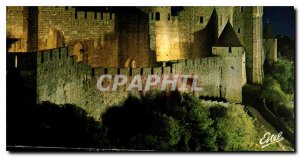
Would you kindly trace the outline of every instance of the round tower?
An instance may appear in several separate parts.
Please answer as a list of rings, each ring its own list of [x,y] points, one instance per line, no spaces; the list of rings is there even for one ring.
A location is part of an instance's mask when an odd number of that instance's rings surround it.
[[[251,81],[255,84],[262,84],[263,80],[263,46],[262,35],[263,37],[262,30],[262,23],[263,7],[261,6],[254,6],[256,7],[252,7],[253,22],[252,31],[253,36],[252,40],[253,44],[252,50],[253,48],[253,63],[252,61],[253,67],[253,71],[252,75],[253,81]]]
[[[263,39],[265,54],[265,59],[270,63],[277,62],[277,40],[274,34],[273,33],[272,28],[269,22],[270,21],[267,21],[267,25],[265,29],[264,30],[263,35]]]

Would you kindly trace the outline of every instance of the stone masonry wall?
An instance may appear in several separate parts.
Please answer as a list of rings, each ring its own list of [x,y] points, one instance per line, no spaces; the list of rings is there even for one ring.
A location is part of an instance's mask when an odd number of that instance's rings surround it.
[[[23,14],[23,7],[19,6],[10,6],[12,7],[7,7],[6,26],[6,34],[7,38],[15,38],[20,39],[17,43],[13,44],[11,48],[8,50],[11,52],[27,52],[27,47],[26,49],[27,44],[26,35],[24,32],[23,27],[24,29],[24,19],[25,21]]]
[[[96,85],[98,77],[103,74],[123,74],[129,76],[128,83],[134,74],[141,74],[144,81],[147,75],[150,74],[196,74],[200,77],[200,86],[203,87],[203,91],[195,94],[199,96],[223,97],[232,102],[240,103],[241,101],[242,86],[241,69],[241,57],[226,57],[222,58],[218,57],[210,57],[192,60],[185,60],[174,64],[170,67],[144,68],[94,68],[82,63],[77,63],[76,57],[70,56],[71,52],[68,48],[62,48],[58,49],[48,50],[37,54],[37,102],[50,101],[59,104],[72,103],[81,106],[90,114],[99,119],[102,112],[108,107],[112,105],[117,105],[124,101],[128,95],[128,93],[125,88],[121,88],[115,92],[100,92]]]
[[[263,7],[251,7],[249,6],[245,7],[239,6],[233,7],[233,27],[237,33],[237,35],[246,52],[246,64],[247,80],[249,83],[260,84],[262,83],[263,75],[263,54],[262,25],[262,21]]]
[[[85,51],[89,52],[89,64],[95,67],[100,66],[114,67],[118,66],[118,51],[117,32],[115,24],[115,13],[99,12],[88,12],[80,11],[76,12],[75,8],[69,7],[50,7],[44,6],[39,8],[39,49],[47,49],[46,41],[49,37],[49,33],[51,29],[59,31],[64,37],[65,45],[68,45],[72,48],[77,41],[81,41],[83,43]]]
[[[261,83],[263,78],[262,35],[262,7],[242,7],[238,6],[232,7],[212,7],[207,6],[199,7],[185,7],[175,16],[171,16],[171,7],[143,7],[147,11],[126,15],[123,13],[115,13],[106,11],[92,12],[76,11],[75,8],[69,7],[40,6],[37,13],[38,17],[32,21],[36,20],[38,24],[38,31],[34,32],[35,26],[31,26],[27,18],[29,14],[24,11],[24,7],[7,7],[7,37],[12,38],[19,38],[18,42],[12,45],[10,52],[26,52],[33,47],[29,47],[27,43],[35,42],[36,34],[38,34],[38,44],[39,50],[51,49],[67,45],[71,49],[75,44],[80,43],[84,51],[88,53],[88,63],[93,67],[154,67],[162,64],[156,61],[165,61],[187,59],[191,59],[211,56],[211,47],[217,38],[213,37],[216,31],[219,36],[228,20],[230,20],[245,50],[247,79],[249,83]],[[216,9],[217,16],[215,20],[216,27],[208,26],[211,17],[214,9]],[[159,13],[160,19],[156,19],[156,13]],[[74,52],[79,52],[79,50],[72,50]],[[34,35],[30,38],[28,34]]]

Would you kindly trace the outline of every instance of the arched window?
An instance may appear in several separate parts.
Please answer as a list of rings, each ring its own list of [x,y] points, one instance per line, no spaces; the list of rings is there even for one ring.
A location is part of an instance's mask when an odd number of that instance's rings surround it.
[[[232,51],[232,48],[230,46],[229,48],[229,53],[233,52]]]
[[[168,20],[170,20],[170,14],[168,14]]]
[[[244,8],[241,6],[240,9],[242,13],[244,9]]]
[[[240,33],[240,28],[238,28],[238,33]]]
[[[160,13],[158,12],[156,12],[155,17],[156,21],[159,21],[160,19]]]
[[[200,23],[203,23],[203,17],[201,15],[200,19]]]

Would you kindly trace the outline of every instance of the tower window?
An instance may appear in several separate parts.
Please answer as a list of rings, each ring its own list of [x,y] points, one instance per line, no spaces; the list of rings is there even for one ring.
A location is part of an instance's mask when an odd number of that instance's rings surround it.
[[[103,13],[101,11],[101,20],[103,20]]]
[[[151,14],[151,20],[155,19],[154,18],[154,14],[152,12]]]
[[[170,14],[168,14],[168,20],[170,20]]]
[[[241,5],[240,9],[242,13],[244,10],[244,9]]]
[[[87,11],[85,11],[85,14],[84,18],[87,19]]]
[[[110,20],[112,20],[112,13],[110,13]]]
[[[232,48],[230,46],[229,48],[229,53],[233,52],[232,51]]]
[[[200,19],[200,23],[203,23],[203,17],[201,15]]]
[[[240,28],[238,28],[238,33],[240,33]]]
[[[159,21],[160,19],[160,13],[158,12],[156,12],[155,17],[156,21]]]

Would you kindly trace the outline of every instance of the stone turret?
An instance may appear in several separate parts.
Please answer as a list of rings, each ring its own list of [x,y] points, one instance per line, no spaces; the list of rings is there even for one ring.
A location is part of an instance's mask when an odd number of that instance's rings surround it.
[[[247,82],[251,84],[262,84],[263,80],[263,64],[264,60],[263,56],[263,36],[262,23],[263,7],[259,6],[234,6],[233,21],[233,27],[237,34],[244,48],[247,62],[246,63],[246,68]]]
[[[265,57],[266,61],[270,63],[275,62],[277,62],[277,40],[272,30],[272,28],[268,20],[267,23],[265,30],[264,28],[263,39],[264,49],[265,53]]]
[[[239,40],[230,22],[228,21],[223,30],[220,36],[216,42],[213,46],[216,47],[242,47],[242,45]]]
[[[256,7],[252,7],[252,36],[253,34],[252,43],[253,43],[252,48],[253,52],[252,57],[252,66],[253,70],[252,77],[252,83],[257,84],[262,84],[263,82],[263,50],[262,31],[262,23],[263,7],[259,6],[254,6]]]
[[[231,21],[228,21],[223,30],[220,36],[212,48],[212,54],[215,55],[222,57],[242,57],[241,61],[242,67],[242,85],[246,84],[246,75],[245,56],[244,49],[241,43],[232,26],[230,22]]]

